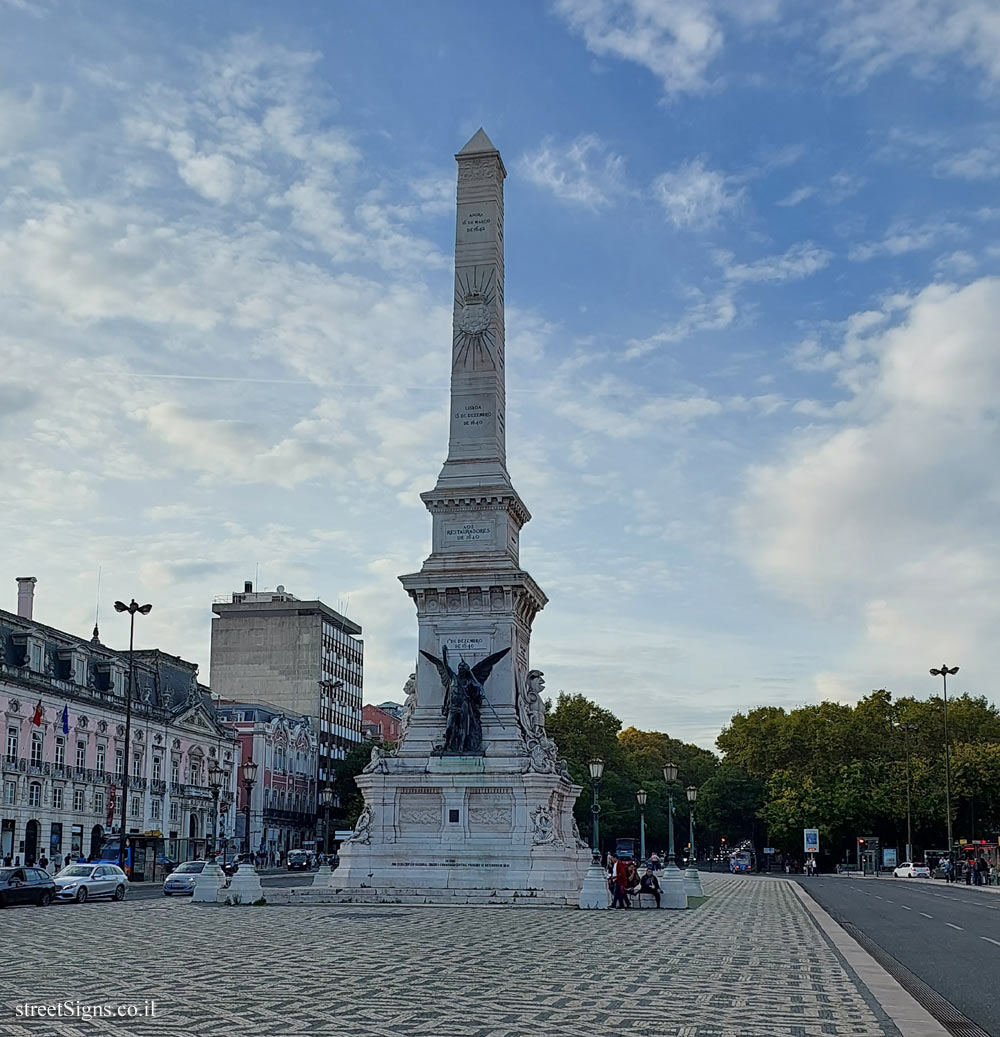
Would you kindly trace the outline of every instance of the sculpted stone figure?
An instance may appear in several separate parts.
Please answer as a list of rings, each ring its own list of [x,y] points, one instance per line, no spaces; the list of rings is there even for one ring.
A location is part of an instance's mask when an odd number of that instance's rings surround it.
[[[449,754],[476,754],[482,751],[482,732],[481,709],[485,698],[483,687],[496,663],[509,653],[509,647],[493,654],[471,667],[462,659],[456,672],[449,666],[447,646],[443,646],[440,659],[421,649],[421,654],[434,664],[438,671],[445,691],[442,714],[448,719],[442,751]]]
[[[545,722],[545,706],[543,696],[545,686],[544,675],[542,671],[535,669],[528,672],[528,710],[535,727],[544,730]]]
[[[417,692],[416,683],[416,673],[411,673],[404,686],[404,701],[400,726],[400,743],[404,739],[416,707]]]

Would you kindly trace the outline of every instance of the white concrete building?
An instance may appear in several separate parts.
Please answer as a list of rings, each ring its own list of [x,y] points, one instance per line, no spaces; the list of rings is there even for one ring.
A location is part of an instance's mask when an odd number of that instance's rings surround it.
[[[341,759],[362,739],[363,640],[361,626],[317,600],[303,602],[280,586],[274,591],[255,591],[248,580],[242,592],[234,592],[229,600],[217,600],[213,605],[210,682],[214,693],[222,700],[265,703],[288,713],[311,717],[319,742],[318,778],[321,784],[328,779],[330,761]]]

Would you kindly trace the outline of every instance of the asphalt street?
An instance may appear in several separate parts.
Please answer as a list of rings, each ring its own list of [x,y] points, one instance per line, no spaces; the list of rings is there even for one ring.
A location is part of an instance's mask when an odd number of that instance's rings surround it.
[[[1000,895],[959,884],[948,885],[938,880],[881,878],[877,879],[855,879],[823,876],[800,880],[803,887],[837,922],[852,924],[989,1034],[1000,1035]]]

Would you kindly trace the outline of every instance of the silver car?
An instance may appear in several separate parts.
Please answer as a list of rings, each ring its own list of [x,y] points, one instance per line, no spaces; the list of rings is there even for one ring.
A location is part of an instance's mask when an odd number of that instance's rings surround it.
[[[65,867],[54,877],[56,898],[62,900],[71,900],[81,904],[91,897],[107,896],[119,901],[123,900],[129,888],[129,881],[125,873],[116,865],[104,863],[97,864],[76,864]]]
[[[207,862],[203,861],[189,861],[181,864],[168,876],[164,883],[163,890],[164,896],[189,894],[193,894],[197,877],[203,870]]]

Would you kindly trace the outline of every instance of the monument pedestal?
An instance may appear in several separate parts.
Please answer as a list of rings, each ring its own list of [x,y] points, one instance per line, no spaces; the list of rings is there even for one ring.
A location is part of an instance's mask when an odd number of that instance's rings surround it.
[[[591,863],[587,871],[579,897],[578,906],[582,909],[609,909],[611,900],[607,873],[600,863]]]
[[[243,861],[232,877],[228,889],[220,891],[220,899],[228,899],[235,904],[250,905],[262,898],[263,892],[256,869],[249,861]]]
[[[560,775],[525,772],[528,759],[449,756],[430,757],[414,768],[406,758],[387,758],[393,772],[362,774],[356,779],[367,803],[355,835],[341,849],[340,864],[330,885],[345,893],[368,891],[373,896],[406,890],[408,896],[435,902],[469,902],[478,898],[504,902],[528,900],[575,907],[591,855],[576,836],[571,809],[581,789]]]

